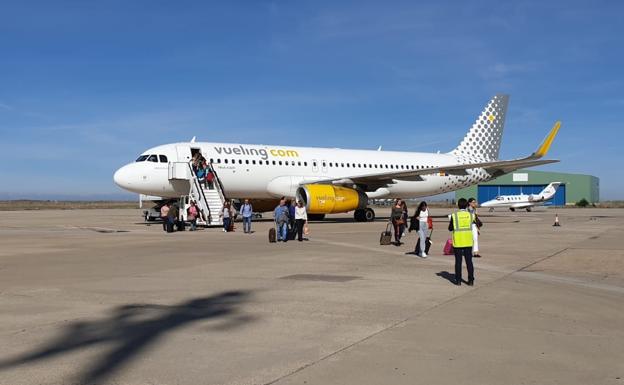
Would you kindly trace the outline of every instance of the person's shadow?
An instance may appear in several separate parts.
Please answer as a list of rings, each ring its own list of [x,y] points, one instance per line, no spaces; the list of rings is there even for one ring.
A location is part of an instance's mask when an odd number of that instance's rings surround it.
[[[435,274],[438,276],[454,284],[455,284],[456,280],[455,279],[455,274],[447,272],[448,271],[442,271]]]
[[[78,382],[82,384],[99,383],[132,360],[141,351],[154,344],[167,333],[199,321],[211,319],[222,319],[223,322],[213,327],[216,331],[236,327],[253,320],[252,317],[239,314],[238,307],[250,298],[250,293],[246,291],[229,291],[206,297],[196,298],[174,305],[134,304],[117,307],[111,316],[103,320],[74,322],[66,326],[62,334],[39,349],[14,358],[0,361],[0,371],[16,366],[35,362],[97,345],[114,345],[111,349],[80,374]]]

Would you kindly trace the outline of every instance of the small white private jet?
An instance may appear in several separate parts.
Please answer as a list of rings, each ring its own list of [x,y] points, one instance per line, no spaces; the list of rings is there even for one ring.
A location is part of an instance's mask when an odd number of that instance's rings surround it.
[[[552,182],[547,186],[538,194],[534,194],[504,195],[498,196],[494,199],[485,202],[481,204],[481,207],[487,207],[492,211],[496,208],[509,208],[509,210],[514,211],[517,209],[525,209],[529,212],[531,211],[532,207],[542,205],[554,197],[558,188],[561,184],[561,182]]]
[[[217,218],[224,199],[252,199],[256,212],[271,210],[282,196],[299,199],[305,203],[310,218],[321,218],[326,214],[353,211],[356,221],[373,221],[376,213],[368,206],[369,199],[413,198],[445,193],[490,180],[518,169],[553,163],[558,160],[544,159],[560,127],[560,121],[556,123],[537,150],[527,157],[510,160],[498,160],[509,95],[496,95],[487,104],[456,148],[446,153],[427,153],[282,146],[277,145],[201,142],[192,141],[162,145],[144,151],[135,161],[120,168],[114,175],[114,182],[123,189],[141,194],[169,199],[193,199],[210,218]],[[200,152],[213,171],[214,181],[208,189],[196,179],[190,164],[192,157]],[[208,220],[207,224],[216,224],[215,220]]]

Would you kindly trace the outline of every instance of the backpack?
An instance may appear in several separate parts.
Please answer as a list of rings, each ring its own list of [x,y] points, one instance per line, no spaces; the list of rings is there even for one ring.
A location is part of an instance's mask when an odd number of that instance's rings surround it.
[[[289,218],[288,211],[285,209],[283,209],[279,214],[278,219],[277,217],[277,222],[281,224],[288,222]]]

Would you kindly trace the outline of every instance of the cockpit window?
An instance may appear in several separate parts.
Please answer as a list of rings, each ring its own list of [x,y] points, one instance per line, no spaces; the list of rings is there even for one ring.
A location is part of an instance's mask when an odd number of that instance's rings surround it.
[[[148,162],[158,162],[158,159],[156,155],[150,155],[147,159]]]
[[[167,157],[164,155],[159,155],[159,159],[161,163],[167,163],[168,161]]]
[[[139,156],[136,160],[136,162],[142,162],[146,160],[149,156],[150,155],[143,155]]]

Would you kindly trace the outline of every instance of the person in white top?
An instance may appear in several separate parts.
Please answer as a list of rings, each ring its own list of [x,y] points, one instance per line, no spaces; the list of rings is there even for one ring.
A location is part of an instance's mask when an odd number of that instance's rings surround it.
[[[304,226],[307,221],[307,214],[306,209],[302,201],[298,201],[295,210],[295,217],[296,233],[299,241],[303,241],[303,230]]]
[[[421,252],[420,257],[427,258],[426,249],[426,240],[428,233],[428,220],[429,214],[426,202],[422,201],[419,205],[416,214],[416,218],[419,222],[419,226],[418,231],[419,236],[420,248]]]

